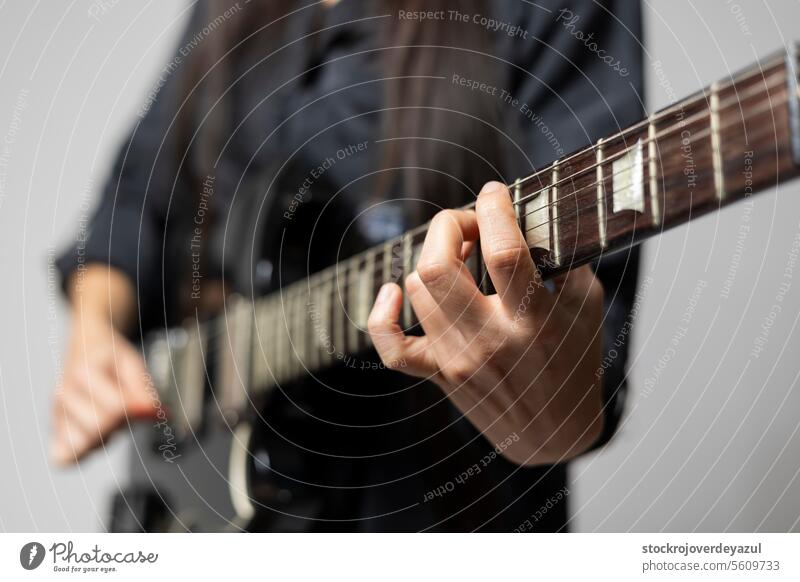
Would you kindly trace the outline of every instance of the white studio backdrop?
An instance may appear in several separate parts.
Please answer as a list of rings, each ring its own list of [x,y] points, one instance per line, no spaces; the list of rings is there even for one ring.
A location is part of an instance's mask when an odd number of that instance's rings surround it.
[[[800,360],[800,336],[794,323],[800,308],[800,279],[787,283],[785,270],[795,251],[800,230],[800,184],[792,184],[673,231],[644,247],[642,267],[643,292],[632,347],[629,413],[611,446],[574,464],[569,498],[575,531],[797,530],[800,501],[800,392],[796,389]],[[97,196],[118,145],[169,57],[183,24],[187,3],[78,0],[68,3],[0,1],[0,138],[10,142],[0,167],[0,254],[5,275],[0,321],[0,531],[96,531],[107,514],[109,496],[125,478],[125,439],[119,439],[76,469],[54,470],[46,461],[50,402],[68,321],[51,262],[56,251],[75,236]],[[800,37],[800,3],[792,1],[737,0],[645,2],[647,97],[651,108],[662,107]],[[775,304],[780,303],[781,313],[771,316]],[[751,355],[758,341],[761,353]]]

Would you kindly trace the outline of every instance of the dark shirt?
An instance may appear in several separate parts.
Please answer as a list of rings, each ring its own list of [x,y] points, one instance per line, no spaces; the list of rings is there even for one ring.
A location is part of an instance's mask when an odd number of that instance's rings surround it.
[[[381,166],[382,73],[375,51],[386,43],[374,23],[375,3],[345,0],[323,13],[301,9],[287,24],[288,37],[297,39],[320,27],[326,29],[312,39],[290,44],[267,64],[245,59],[232,65],[236,81],[229,88],[230,119],[215,174],[209,213],[204,213],[218,255],[202,265],[208,273],[236,278],[226,270],[249,251],[251,242],[236,229],[236,216],[256,212],[268,232],[288,233],[284,243],[311,255],[314,268],[336,259],[337,245],[347,230],[356,231],[360,245],[375,244],[413,226],[404,208],[390,201],[377,207],[364,178]],[[304,414],[275,420],[275,427],[292,442],[311,472],[305,477],[329,491],[324,506],[307,529],[406,530],[513,530],[556,531],[567,524],[566,466],[519,468],[498,455],[432,384],[419,384],[393,372],[360,373],[341,370],[323,378],[335,390],[321,390],[319,381],[277,397],[271,408],[303,408]],[[499,87],[491,97],[514,144],[507,147],[501,178],[508,182],[642,118],[641,28],[639,2],[575,0],[564,13],[560,2],[492,1],[490,19],[510,25],[491,32],[492,67],[498,72]],[[162,72],[163,85],[121,149],[84,242],[62,256],[58,264],[64,276],[89,263],[105,263],[118,268],[136,282],[143,330],[175,323],[180,317],[180,285],[176,275],[187,263],[186,217],[196,216],[198,204],[179,152],[175,117],[184,89],[170,68]],[[606,257],[595,268],[606,290],[604,336],[607,366],[603,375],[606,419],[602,443],[610,439],[620,418],[624,396],[629,317],[636,286],[638,254],[634,251]],[[186,49],[215,17],[201,1],[180,47]],[[465,54],[463,71],[444,70],[433,83],[447,84],[446,91],[468,91],[454,76],[469,78],[471,54]],[[297,189],[310,176],[314,176],[312,191],[301,200],[302,215],[285,218]],[[307,236],[319,216],[323,225],[310,248]],[[366,149],[337,158],[338,151],[364,142]],[[469,27],[489,24],[471,15]],[[317,168],[331,157],[337,159],[320,173]],[[179,48],[174,64],[187,60]]]

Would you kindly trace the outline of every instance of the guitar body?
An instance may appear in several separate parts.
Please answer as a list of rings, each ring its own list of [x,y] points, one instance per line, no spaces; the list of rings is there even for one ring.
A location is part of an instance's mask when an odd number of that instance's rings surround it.
[[[114,531],[341,531],[361,525],[349,520],[360,501],[361,488],[377,480],[369,476],[372,465],[406,461],[420,452],[413,450],[383,456],[386,450],[399,451],[417,441],[420,434],[409,428],[406,442],[395,442],[384,436],[387,424],[414,416],[412,411],[403,408],[410,400],[404,396],[408,381],[397,373],[373,369],[377,356],[366,352],[307,380],[288,383],[272,391],[236,422],[210,414],[201,430],[175,441],[164,428],[149,424],[137,427],[130,463],[131,485],[116,496],[110,529]],[[430,411],[443,399],[434,385],[416,385],[414,403]],[[400,481],[395,485],[383,488],[396,490],[399,503],[408,484]],[[414,419],[403,422],[414,427]],[[398,478],[405,475],[398,467]]]
[[[134,449],[129,465],[132,476],[128,487],[118,493],[113,500],[110,531],[188,531],[205,532],[228,531],[305,531],[312,526],[322,501],[319,492],[311,492],[298,481],[305,469],[293,447],[278,439],[268,425],[271,420],[274,428],[279,422],[263,411],[228,428],[220,426],[179,442],[167,444],[158,427],[143,425],[135,428],[133,443]]]
[[[194,364],[193,371],[184,374],[186,353],[179,353],[187,343],[183,333],[168,332],[157,340],[170,346],[168,362],[161,362],[161,381],[155,381],[165,412],[164,419],[135,427],[130,463],[131,483],[114,497],[109,528],[113,531],[314,531],[326,528],[322,507],[347,506],[347,476],[337,481],[328,480],[331,465],[339,455],[352,453],[329,411],[336,405],[324,397],[325,391],[353,384],[345,360],[317,375],[303,374],[257,395],[248,394],[247,401],[233,412],[229,406],[231,375],[214,359]],[[272,180],[271,168],[249,180],[232,211],[229,232],[236,233],[235,238],[212,240],[212,252],[224,266],[226,288],[232,291],[223,312],[271,293],[279,295],[281,287],[299,281],[366,246],[353,225],[351,210],[328,205],[324,222],[316,224],[324,205],[311,200],[297,207],[289,228],[268,228],[264,216],[281,216],[280,209],[292,203],[292,192],[265,197],[262,188]],[[202,349],[194,349],[194,354],[233,349],[224,336],[235,326],[213,326],[208,336],[218,336],[216,340],[204,340]],[[349,233],[325,229],[326,224],[351,226]],[[359,406],[350,406],[349,421],[357,421]],[[369,385],[369,377],[359,370],[355,381]],[[320,442],[331,445],[328,450],[315,454]],[[371,365],[379,361],[374,353],[364,356]],[[157,357],[150,358],[145,357],[152,369],[158,367]],[[199,400],[202,412],[191,412]],[[261,242],[252,249],[248,246],[253,239]],[[195,413],[202,418],[192,421],[186,419]],[[272,207],[261,207],[265,198]],[[191,320],[186,327],[198,325]]]

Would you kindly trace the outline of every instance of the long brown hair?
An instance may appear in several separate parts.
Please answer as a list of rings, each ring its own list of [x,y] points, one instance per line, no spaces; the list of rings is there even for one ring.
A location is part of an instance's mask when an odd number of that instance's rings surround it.
[[[431,82],[431,77],[457,73],[491,84],[499,83],[497,66],[491,67],[481,53],[492,52],[486,28],[470,24],[456,24],[446,19],[417,20],[395,17],[383,19],[385,47],[380,49],[383,75],[392,80],[385,83],[384,116],[382,131],[385,137],[422,137],[417,140],[386,140],[382,164],[384,168],[412,168],[403,172],[378,172],[376,192],[385,197],[394,187],[427,199],[436,206],[451,207],[466,203],[481,183],[501,176],[487,174],[487,164],[475,164],[476,155],[498,170],[503,167],[500,143],[496,129],[500,124],[498,100],[454,86],[448,81]],[[179,116],[179,133],[184,136],[184,147],[190,147],[189,170],[196,185],[204,180],[219,151],[229,112],[225,99],[214,106],[201,128],[195,128],[198,109],[208,111],[212,103],[223,93],[231,78],[231,64],[239,52],[258,50],[263,55],[286,39],[284,34],[292,11],[313,3],[288,0],[252,0],[245,5],[231,0],[207,0],[205,20],[235,11],[191,53],[183,84],[188,103]],[[375,0],[382,12],[397,16],[401,10],[406,13],[457,10],[462,14],[487,14],[488,0]],[[409,222],[418,222],[426,218],[417,212]],[[420,166],[435,171],[417,171]],[[453,114],[461,121],[454,122]]]

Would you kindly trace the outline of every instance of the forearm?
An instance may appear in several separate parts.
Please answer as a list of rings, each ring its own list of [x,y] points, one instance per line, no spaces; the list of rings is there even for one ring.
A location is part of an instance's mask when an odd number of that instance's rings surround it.
[[[120,270],[100,264],[91,264],[79,275],[73,272],[67,283],[67,293],[76,321],[87,321],[110,323],[113,328],[123,333],[128,333],[132,331],[136,321],[136,296],[133,282]]]

